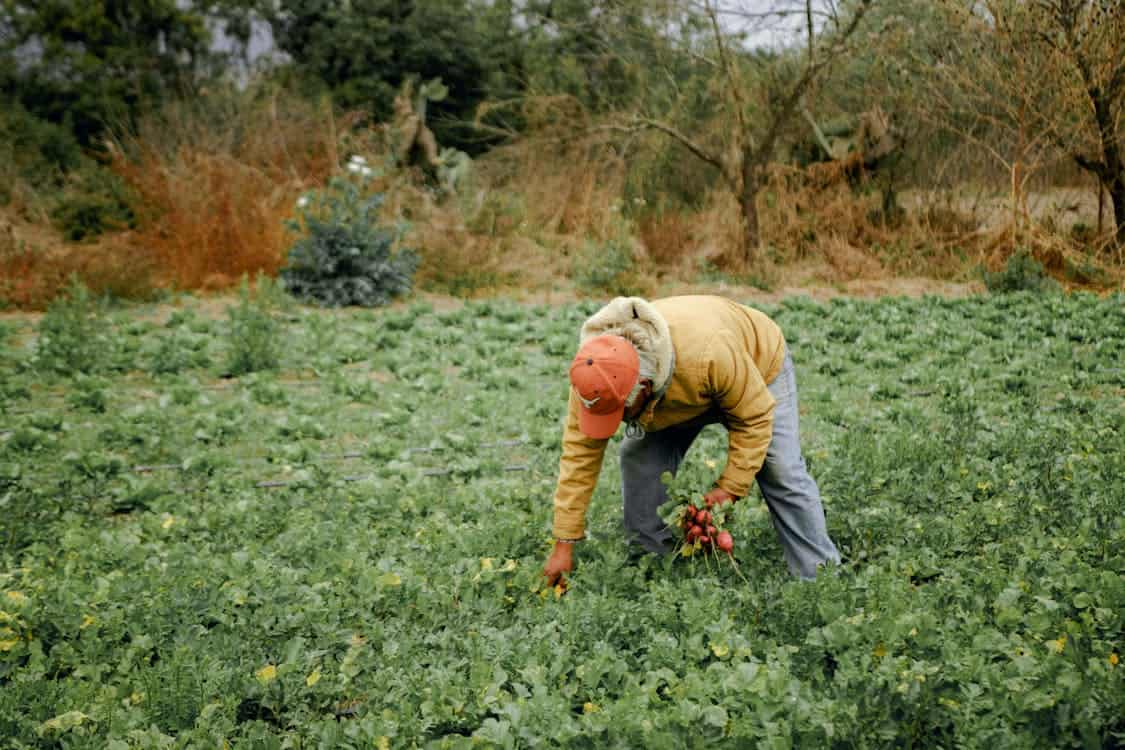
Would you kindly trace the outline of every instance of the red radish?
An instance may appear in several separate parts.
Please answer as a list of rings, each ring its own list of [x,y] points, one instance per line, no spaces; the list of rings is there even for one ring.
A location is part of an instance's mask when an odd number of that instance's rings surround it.
[[[709,524],[706,528],[706,532],[708,536],[715,536],[716,532],[716,528]]]
[[[687,510],[688,515],[693,517],[699,510],[693,505],[688,505]]]
[[[698,538],[702,545],[708,545],[712,542],[709,536],[704,535]]]
[[[697,524],[706,525],[709,521],[708,515],[706,511],[699,511],[695,516],[695,520]]]
[[[689,530],[687,534],[687,540],[692,541],[701,536],[703,531],[701,527],[697,525],[693,525]]]
[[[717,537],[717,545],[720,550],[729,554],[732,553],[734,544],[733,538],[730,532],[724,530],[719,533]]]

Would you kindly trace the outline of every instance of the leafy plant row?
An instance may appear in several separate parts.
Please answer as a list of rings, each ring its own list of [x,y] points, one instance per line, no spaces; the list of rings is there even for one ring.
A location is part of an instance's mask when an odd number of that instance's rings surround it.
[[[728,511],[739,571],[689,558],[639,558],[622,542],[615,442],[592,506],[591,530],[566,596],[541,587],[570,358],[579,324],[597,304],[548,307],[489,301],[441,311],[419,305],[376,311],[319,311],[262,303],[281,345],[275,367],[236,376],[228,368],[233,321],[186,306],[171,313],[97,310],[104,364],[88,373],[50,364],[47,321],[37,332],[10,332],[0,362],[4,430],[0,440],[0,734],[11,747],[470,747],[745,747],[1111,747],[1125,741],[1125,691],[1120,660],[1125,603],[1125,297],[1012,295],[984,298],[814,302],[799,298],[766,308],[783,326],[797,366],[805,455],[825,497],[828,525],[845,563],[808,584],[789,578],[765,506],[753,495]],[[708,427],[675,479],[678,490],[707,489],[724,459],[725,433]],[[359,482],[316,468],[325,456],[359,450]],[[181,470],[136,475],[131,466],[175,462]],[[264,472],[291,485],[259,489]],[[192,351],[175,369],[153,366],[179,355]]]

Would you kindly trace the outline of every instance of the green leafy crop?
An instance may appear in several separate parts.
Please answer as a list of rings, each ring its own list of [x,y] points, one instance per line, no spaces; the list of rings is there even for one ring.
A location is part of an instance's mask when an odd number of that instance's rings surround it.
[[[811,583],[789,577],[765,504],[752,492],[727,515],[738,566],[635,555],[622,539],[617,440],[611,442],[567,594],[542,587],[571,358],[579,325],[598,305],[532,306],[490,299],[440,311],[425,304],[345,311],[297,308],[275,315],[278,366],[222,380],[213,367],[228,354],[227,320],[189,302],[166,320],[141,311],[99,318],[117,366],[62,380],[37,367],[34,349],[12,347],[0,361],[5,406],[0,418],[0,734],[6,747],[800,747],[1114,748],[1125,743],[1125,491],[1125,297],[1018,293],[957,299],[790,300],[764,308],[782,325],[797,368],[805,456],[823,494],[829,530],[844,560]],[[725,463],[726,434],[712,425],[703,431],[672,484],[675,499],[707,490]],[[33,329],[14,320],[9,340],[31,340]],[[160,352],[185,353],[165,368]]]

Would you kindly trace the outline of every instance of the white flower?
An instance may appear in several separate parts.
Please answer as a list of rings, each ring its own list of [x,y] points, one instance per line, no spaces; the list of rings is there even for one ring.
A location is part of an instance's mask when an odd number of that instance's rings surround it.
[[[373,176],[373,169],[367,166],[361,166],[361,175],[366,178]]]
[[[351,156],[348,163],[363,166],[367,164],[366,158],[360,155],[356,154]]]
[[[347,166],[347,170],[351,173],[356,174],[360,173],[365,167],[362,165],[355,162],[349,162]]]
[[[297,208],[303,208],[307,206],[309,202],[308,196],[302,196],[298,198],[296,204]]]

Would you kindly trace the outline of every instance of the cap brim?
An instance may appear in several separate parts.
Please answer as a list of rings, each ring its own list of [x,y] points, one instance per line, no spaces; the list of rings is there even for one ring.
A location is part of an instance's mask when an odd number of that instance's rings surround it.
[[[602,415],[594,414],[584,409],[579,409],[579,427],[583,434],[590,438],[597,439],[606,439],[613,436],[623,419],[625,409],[624,404],[621,408],[610,413]]]

